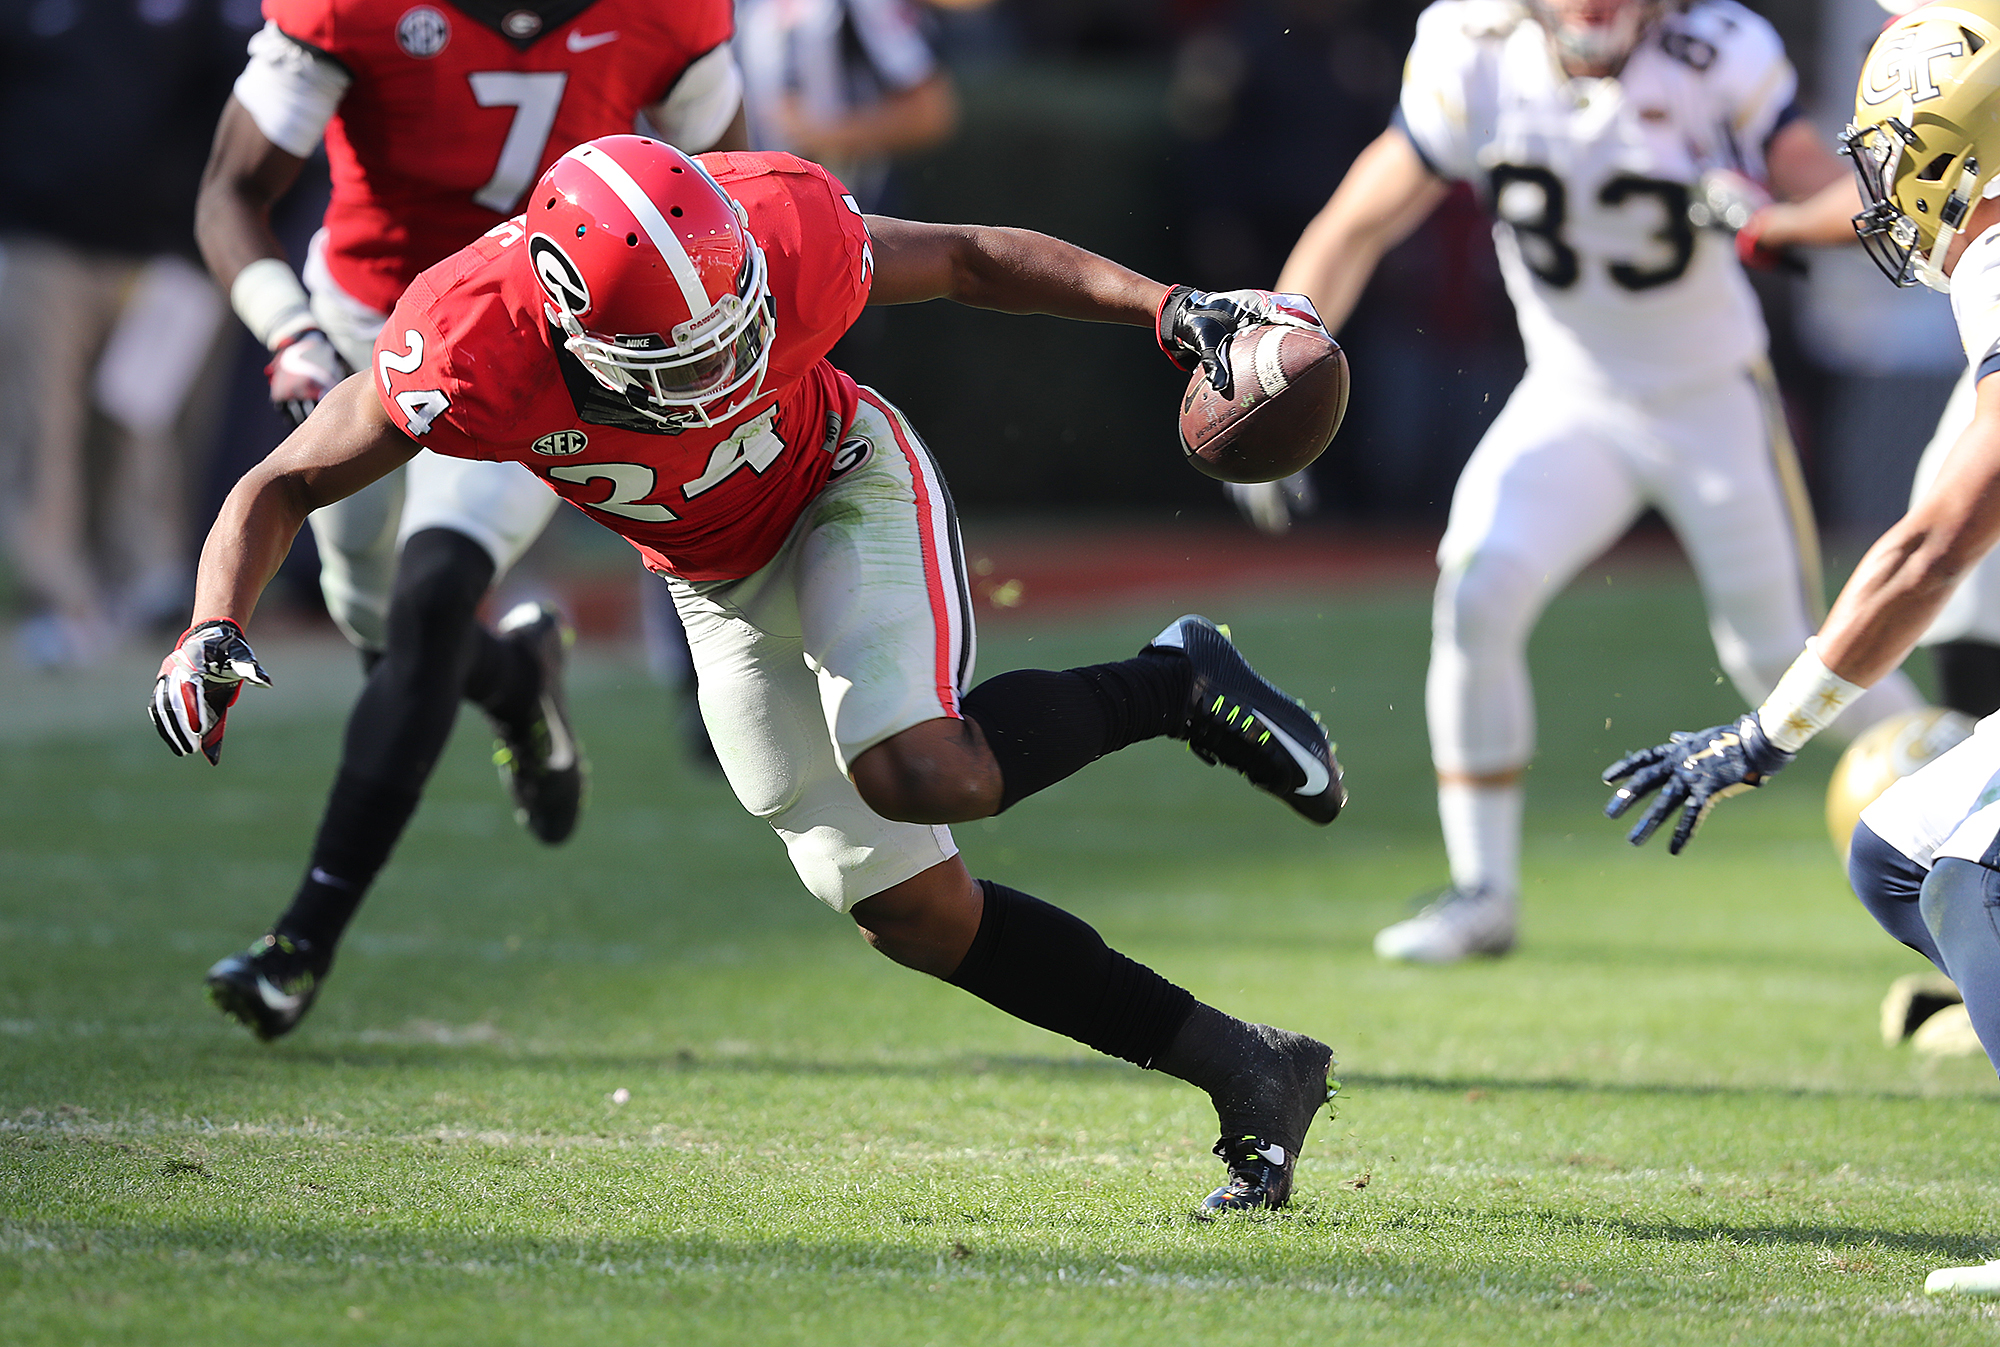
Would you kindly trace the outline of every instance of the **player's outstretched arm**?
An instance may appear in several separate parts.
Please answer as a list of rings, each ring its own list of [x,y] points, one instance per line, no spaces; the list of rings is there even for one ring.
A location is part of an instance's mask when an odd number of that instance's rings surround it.
[[[202,549],[196,585],[195,622],[226,619],[244,626],[310,512],[350,495],[408,461],[420,447],[391,422],[365,376],[355,374],[338,385],[301,427],[241,478],[226,499]]]
[[[1768,264],[1786,249],[1797,247],[1834,247],[1856,242],[1852,220],[1862,206],[1851,170],[1825,145],[1816,129],[1802,117],[1781,126],[1765,152],[1768,178],[1774,203],[1757,208],[1737,235],[1739,256],[1752,265]]]
[[[1168,292],[1167,286],[1067,242],[1029,230],[987,226],[925,223],[870,215],[866,219],[875,263],[869,304],[896,305],[942,298],[971,306],[1019,314],[1045,314],[1078,320],[1152,326]]]
[[[204,545],[198,577],[193,622],[161,665],[146,709],[158,734],[177,757],[199,752],[213,765],[219,762],[228,712],[245,682],[268,686],[272,683],[245,637],[243,627],[309,511],[359,490],[410,458],[418,447],[389,422],[363,376],[354,376],[335,388],[306,422],[234,487]]]
[[[1957,580],[2000,539],[2000,378],[1981,380],[1974,420],[1957,441],[1929,492],[1871,547],[1836,600],[1824,625],[1762,706],[1734,723],[1691,734],[1679,732],[1664,744],[1629,755],[1605,770],[1604,779],[1619,786],[1605,812],[1617,818],[1657,791],[1658,795],[1628,837],[1640,845],[1677,810],[1682,812],[1668,849],[1678,854],[1717,801],[1764,783],[1865,689],[1898,667],[1946,602]]]
[[[1305,229],[1281,271],[1276,289],[1309,296],[1329,332],[1337,332],[1347,319],[1381,257],[1415,230],[1447,196],[1450,185],[1431,171],[1403,131],[1392,126],[1360,153],[1327,204]]]

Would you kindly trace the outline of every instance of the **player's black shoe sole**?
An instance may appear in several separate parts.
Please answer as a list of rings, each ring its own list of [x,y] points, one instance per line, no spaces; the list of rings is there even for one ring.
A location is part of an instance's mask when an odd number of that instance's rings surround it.
[[[326,968],[303,943],[273,932],[258,939],[248,950],[221,959],[207,971],[205,982],[211,1000],[217,1007],[249,1028],[260,1040],[271,1041],[294,1029],[310,1008],[324,979]]]
[[[491,717],[499,739],[493,759],[515,803],[517,820],[543,842],[552,845],[565,841],[575,829],[586,787],[587,766],[568,715],[565,685],[566,653],[575,636],[553,606],[534,602],[519,604],[502,619],[497,629],[500,638],[521,644],[534,659],[540,672],[540,690],[532,715],[521,724]]]
[[[1187,712],[1186,739],[1192,751],[1206,762],[1229,766],[1315,824],[1330,824],[1347,801],[1342,772],[1325,729],[1313,713],[1258,674],[1238,652],[1225,632],[1204,616],[1188,615],[1178,619],[1151,642],[1147,649],[1180,649],[1189,659],[1193,676]]]
[[[1205,1199],[1197,1216],[1206,1219],[1226,1212],[1276,1209],[1285,1206],[1291,1197],[1300,1150],[1318,1109],[1331,1101],[1339,1086],[1333,1078],[1334,1054],[1328,1046],[1307,1036],[1283,1031],[1268,1031],[1275,1038],[1265,1086],[1267,1116],[1250,1126],[1227,1130],[1213,1149],[1227,1166],[1227,1181]]]

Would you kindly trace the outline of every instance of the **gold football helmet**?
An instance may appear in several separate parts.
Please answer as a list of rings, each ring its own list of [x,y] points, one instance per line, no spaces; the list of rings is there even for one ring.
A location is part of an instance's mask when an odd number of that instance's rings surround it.
[[[1836,765],[1826,793],[1826,820],[1830,838],[1842,866],[1846,865],[1850,841],[1862,811],[1896,781],[1914,772],[1972,735],[1974,721],[1960,712],[1938,707],[1923,707],[1888,717],[1857,736]]]
[[[1843,151],[1852,156],[1864,207],[1853,223],[1865,249],[1894,283],[1949,290],[1943,265],[1951,244],[1973,206],[2000,175],[2000,0],[1933,0],[1893,21],[1875,42],[1863,66],[1856,97],[1854,120],[1843,135]]]

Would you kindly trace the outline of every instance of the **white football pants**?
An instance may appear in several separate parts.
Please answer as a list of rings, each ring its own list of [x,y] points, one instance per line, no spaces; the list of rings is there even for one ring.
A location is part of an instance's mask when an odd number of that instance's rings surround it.
[[[469,461],[420,450],[409,463],[353,495],[309,515],[321,561],[321,587],[330,615],[352,643],[364,649],[382,650],[386,639],[386,618],[400,546],[413,533],[435,527],[450,528],[478,542],[494,560],[496,582],[515,564],[548,523],[560,498],[521,464]],[[312,241],[304,274],[315,317],[349,368],[373,375],[373,345],[388,317],[351,297],[338,286],[325,266],[323,230]]]
[[[1591,389],[1530,370],[1478,446],[1458,481],[1440,550],[1426,710],[1435,766],[1442,773],[1488,775],[1520,770],[1532,756],[1536,725],[1525,651],[1529,634],[1548,601],[1653,506],[1667,518],[1696,569],[1719,661],[1749,705],[1761,703],[1814,630],[1821,606],[1817,541],[1800,473],[1767,370],[1760,365],[1737,376],[1641,397]],[[1922,704],[1913,686],[1898,673],[1874,687],[1842,717],[1837,732],[1850,735],[1888,714]]]

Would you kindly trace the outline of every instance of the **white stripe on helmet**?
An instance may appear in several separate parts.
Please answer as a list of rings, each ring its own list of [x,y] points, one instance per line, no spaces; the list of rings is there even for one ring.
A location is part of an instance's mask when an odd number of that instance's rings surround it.
[[[716,301],[706,293],[699,274],[678,237],[657,206],[625,169],[611,156],[593,145],[584,145],[565,155],[594,173],[612,190],[634,215],[668,265],[681,289],[692,318],[699,318],[709,312]]]

